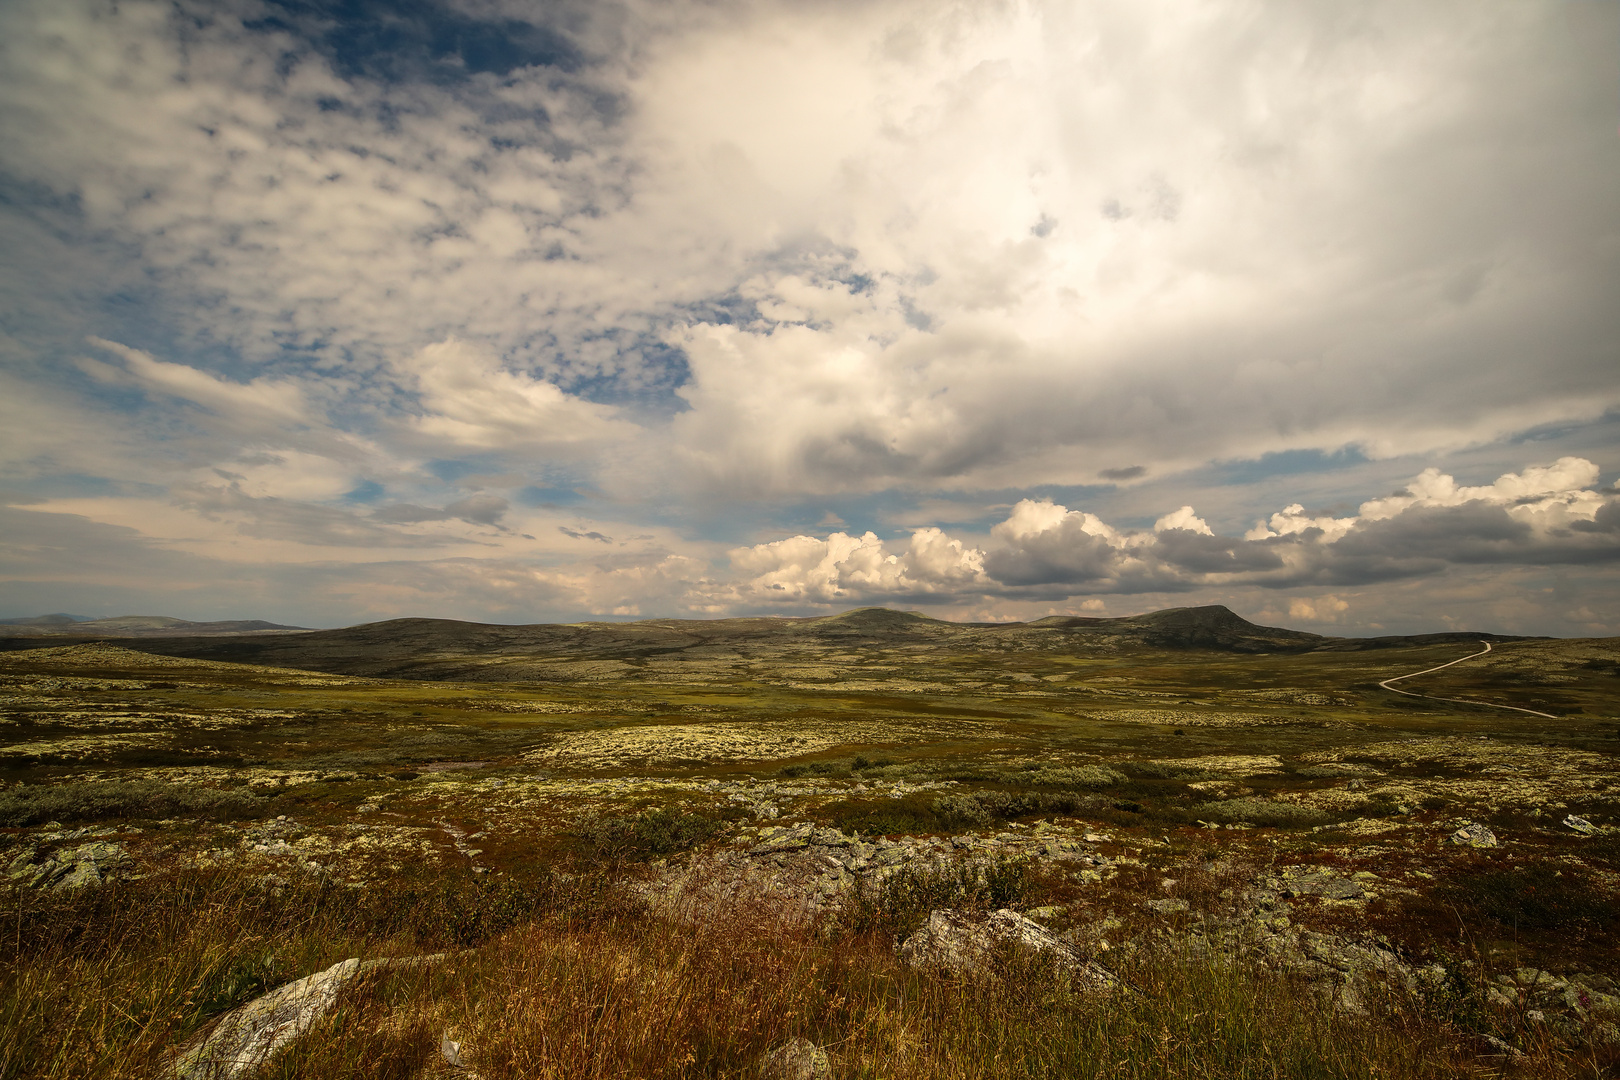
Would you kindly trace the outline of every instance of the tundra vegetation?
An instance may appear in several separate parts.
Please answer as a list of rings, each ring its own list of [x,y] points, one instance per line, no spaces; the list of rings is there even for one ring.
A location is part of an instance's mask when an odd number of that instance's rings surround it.
[[[1299,1077],[1608,1076],[1620,1071],[1620,771],[1620,641],[1435,636],[1354,641],[1257,628],[1220,608],[1116,620],[1055,619],[1017,626],[963,626],[882,610],[818,619],[494,628],[421,620],[306,634],[124,640],[16,639],[0,655],[0,863],[5,875],[0,1077],[143,1077],[156,1075],[586,1077]],[[186,1058],[243,1005],[354,957],[362,961],[326,1011],[253,1070],[198,1072]],[[1493,652],[1395,685],[1430,697],[1400,697],[1377,684],[1478,652],[1487,639]]]

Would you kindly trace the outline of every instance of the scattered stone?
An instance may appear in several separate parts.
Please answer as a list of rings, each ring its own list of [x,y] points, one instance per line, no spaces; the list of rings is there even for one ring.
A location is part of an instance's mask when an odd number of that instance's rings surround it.
[[[1058,968],[1089,990],[1113,990],[1120,981],[1104,967],[1083,957],[1073,946],[1059,940],[1033,921],[1009,909],[999,909],[982,921],[950,908],[933,910],[925,927],[906,939],[898,948],[902,959],[915,966],[936,966],[960,974],[982,974],[991,971],[997,952],[1009,948],[1022,948],[1052,959]]]
[[[1495,847],[1499,844],[1494,833],[1484,824],[1475,822],[1467,824],[1453,832],[1450,837],[1452,843],[1481,849]]]
[[[1165,914],[1184,912],[1190,909],[1187,900],[1176,898],[1161,898],[1146,901],[1144,905],[1153,910]]]
[[[1509,1061],[1516,1062],[1526,1057],[1524,1052],[1497,1037],[1487,1034],[1482,1034],[1481,1039],[1494,1054],[1500,1055]]]
[[[1282,884],[1283,896],[1313,896],[1337,900],[1346,900],[1360,898],[1365,890],[1356,881],[1326,872],[1313,872],[1285,878]]]
[[[833,1074],[831,1062],[825,1051],[808,1040],[801,1037],[792,1039],[766,1054],[760,1059],[757,1072],[760,1080],[830,1080]]]
[[[1562,824],[1580,834],[1587,836],[1593,835],[1598,832],[1598,828],[1586,818],[1571,813],[1563,819]]]

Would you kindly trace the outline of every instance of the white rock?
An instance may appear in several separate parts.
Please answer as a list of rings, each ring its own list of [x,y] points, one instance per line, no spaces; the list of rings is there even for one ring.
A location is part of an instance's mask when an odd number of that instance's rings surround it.
[[[229,1080],[252,1075],[284,1046],[307,1032],[333,1007],[342,992],[362,968],[358,959],[348,959],[320,972],[281,987],[225,1015],[207,1036],[180,1056],[173,1070],[177,1080]]]
[[[1598,831],[1596,826],[1583,817],[1573,814],[1569,814],[1563,819],[1562,824],[1582,835],[1593,835]]]

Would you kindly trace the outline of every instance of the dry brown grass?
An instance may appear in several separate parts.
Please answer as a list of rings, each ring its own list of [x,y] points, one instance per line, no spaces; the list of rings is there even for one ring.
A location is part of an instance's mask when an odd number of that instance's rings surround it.
[[[1111,956],[1135,988],[1100,997],[1073,991],[1036,957],[1010,955],[989,975],[971,978],[906,968],[893,949],[900,922],[868,919],[859,930],[787,920],[766,901],[663,917],[634,905],[608,876],[546,876],[523,887],[477,880],[405,880],[386,890],[359,891],[313,883],[275,888],[239,875],[181,873],[64,896],[16,892],[7,896],[4,982],[0,986],[0,1077],[140,1077],[153,1075],[173,1049],[229,1007],[348,956],[405,955],[458,947],[470,949],[431,969],[387,973],[359,987],[314,1032],[274,1062],[266,1075],[285,1077],[408,1077],[432,1075],[438,1041],[446,1032],[465,1045],[485,1080],[744,1077],[770,1047],[800,1035],[828,1048],[839,1077],[994,1080],[1028,1077],[1227,1078],[1334,1077],[1403,1080],[1497,1074],[1501,1061],[1484,1057],[1471,1020],[1449,998],[1391,998],[1364,1016],[1344,1016],[1304,984],[1235,957],[1182,953],[1175,939],[1147,934]],[[1528,1040],[1520,1076],[1602,1075],[1603,1062],[1549,1041]]]

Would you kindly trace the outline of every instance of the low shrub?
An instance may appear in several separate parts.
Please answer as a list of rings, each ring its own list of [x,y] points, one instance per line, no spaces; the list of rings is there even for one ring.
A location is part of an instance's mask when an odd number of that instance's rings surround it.
[[[1192,811],[1197,817],[1211,821],[1227,823],[1245,823],[1262,826],[1297,828],[1324,824],[1334,820],[1331,815],[1312,808],[1255,797],[1242,797],[1197,805]]]
[[[844,831],[866,836],[912,835],[942,831],[949,823],[932,806],[914,797],[901,799],[850,800],[835,804],[827,808],[835,826]]]
[[[857,933],[877,933],[900,939],[921,927],[934,909],[991,910],[1023,903],[1034,884],[1027,861],[1005,856],[993,862],[974,865],[960,864],[949,867],[908,868],[892,875],[875,888],[861,889],[855,896],[847,918],[848,928]]]
[[[1135,761],[1123,763],[1123,767],[1131,776],[1146,779],[1206,779],[1216,775],[1203,766],[1171,760],[1160,760],[1156,761]]]
[[[587,852],[597,858],[618,859],[641,859],[661,857],[692,848],[717,834],[724,827],[719,820],[708,815],[685,812],[675,808],[664,807],[629,816],[595,814],[582,819],[575,827],[575,834]]]
[[[1106,766],[1092,765],[1066,767],[1045,767],[1026,772],[1017,778],[1021,782],[1040,786],[1078,789],[1102,789],[1125,783],[1128,778],[1123,774]]]
[[[1038,965],[1009,964],[982,976],[907,968],[893,947],[937,906],[979,910],[1028,904],[1039,885],[1025,864],[1008,861],[970,871],[905,871],[853,902],[843,930],[778,918],[772,906],[724,905],[698,920],[664,918],[625,899],[624,883],[603,874],[543,874],[526,883],[481,881],[469,872],[396,878],[364,891],[311,881],[276,887],[245,871],[183,872],[60,895],[0,891],[0,947],[0,1079],[133,1080],[158,1074],[168,1054],[224,1010],[266,989],[349,957],[404,956],[480,944],[437,965],[380,975],[345,994],[338,1007],[263,1072],[266,1077],[389,1080],[421,1076],[445,1034],[469,1047],[478,1074],[492,1080],[686,1080],[757,1075],[762,1054],[797,1037],[827,1048],[837,1076],[993,1080],[1284,1080],[1288,1078],[1415,1080],[1502,1075],[1498,1060],[1481,1058],[1476,1015],[1397,996],[1354,1016],[1267,966],[1149,935],[1104,957],[1131,989],[1103,996],[1075,992]],[[1531,1080],[1603,1075],[1611,1061],[1528,1045],[1513,1074]],[[500,913],[473,935],[456,932],[434,883],[451,889],[454,911],[483,907]]]
[[[151,781],[95,782],[20,785],[0,792],[0,827],[20,827],[52,821],[75,822],[115,819],[161,819],[195,815],[220,821],[265,816],[271,804],[265,799],[239,789],[222,789]]]
[[[1107,804],[1099,796],[1086,794],[993,790],[987,790],[969,794],[944,796],[934,800],[933,811],[942,821],[951,827],[976,827],[1038,814],[1079,814],[1097,810]]]
[[[1557,930],[1612,935],[1620,925],[1610,900],[1580,871],[1538,863],[1519,869],[1495,868],[1462,875],[1441,888],[1441,896],[1461,908],[1471,908],[1505,928],[1524,930]]]

